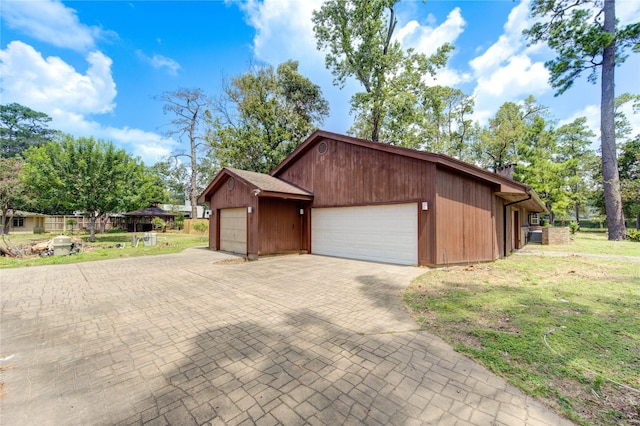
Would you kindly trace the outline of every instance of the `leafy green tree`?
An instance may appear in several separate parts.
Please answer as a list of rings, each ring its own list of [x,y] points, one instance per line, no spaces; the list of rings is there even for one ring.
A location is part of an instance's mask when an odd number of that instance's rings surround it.
[[[616,154],[614,89],[615,77],[615,67],[626,59],[626,52],[632,49],[636,52],[640,50],[640,23],[635,23],[620,27],[616,19],[615,0],[533,0],[531,4],[531,17],[539,19],[533,26],[524,31],[531,44],[545,42],[559,55],[545,64],[551,73],[550,82],[560,95],[564,93],[583,72],[589,72],[588,80],[593,83],[597,82],[599,69],[601,73],[601,149],[604,194],[609,240],[624,240],[626,236],[620,188],[620,182]]]
[[[37,203],[44,212],[48,209],[61,207],[67,212],[78,210],[86,213],[90,220],[90,240],[95,242],[96,223],[110,213],[126,211],[148,206],[159,194],[157,181],[138,160],[133,158],[122,149],[116,149],[112,143],[83,137],[76,139],[66,134],[59,142],[50,142],[39,147],[32,147],[24,152],[25,160],[22,178],[24,183],[33,190]]]
[[[23,167],[23,161],[18,158],[4,158],[0,157],[0,234],[7,234],[9,231],[9,221],[17,209],[25,209],[28,205],[30,200],[27,189],[19,177]]]
[[[218,100],[214,109],[216,117],[213,121],[209,139],[220,165],[233,167],[260,172],[269,172],[315,130],[328,114],[329,109],[327,101],[323,98],[320,88],[298,72],[298,62],[288,61],[281,64],[275,70],[272,66],[255,67],[241,76],[234,77],[229,84],[224,83],[224,96]]]
[[[70,227],[70,232],[73,236],[74,228],[77,224],[78,226],[78,221],[75,219],[68,219],[65,221],[65,225]]]
[[[625,214],[628,218],[636,217],[636,228],[640,230],[640,135],[637,135],[635,139],[630,140],[623,145],[619,161],[622,192],[622,197]]]
[[[636,180],[633,174],[634,170],[635,141],[640,135],[632,135],[632,128],[630,122],[623,109],[626,104],[632,102],[632,113],[637,114],[640,110],[640,95],[634,95],[626,93],[615,98],[615,117],[616,139],[623,141],[621,146],[620,153],[618,160],[618,172],[621,179],[621,196],[623,204],[623,211],[626,217],[632,217],[636,216],[635,210],[636,184]],[[603,215],[606,208],[602,180],[602,164],[600,163],[596,169],[596,187],[592,194],[591,204]]]
[[[529,96],[522,105],[511,102],[504,103],[490,121],[488,127],[480,131],[473,150],[475,154],[475,160],[483,167],[493,170],[512,164],[517,164],[520,160],[522,148],[532,144],[526,138],[531,135],[528,129],[540,115],[545,113],[546,108],[538,104],[533,96]]]
[[[12,103],[7,105],[0,105],[0,157],[7,158],[14,157],[19,155],[30,146],[38,146],[52,140],[55,133],[55,131],[47,127],[47,123],[51,121],[50,117],[44,113],[35,111],[25,106],[16,103]]]
[[[473,112],[474,101],[472,97],[457,89],[441,86],[435,86],[425,89],[421,104],[426,108],[424,116],[426,126],[428,130],[423,148],[432,152],[443,153],[463,160],[467,159],[470,143],[473,136],[473,122],[469,117]]]
[[[186,166],[174,157],[169,157],[154,164],[151,168],[158,178],[166,193],[163,198],[173,204],[183,204],[185,200],[189,198],[189,171]]]
[[[593,187],[593,181],[595,173],[597,160],[596,154],[590,148],[591,142],[595,135],[588,127],[586,118],[581,117],[557,129],[556,133],[558,149],[557,161],[562,163],[567,174],[567,183],[575,221],[579,223],[581,212],[586,211],[587,202]]]
[[[556,218],[567,219],[567,210],[571,203],[567,178],[568,173],[566,164],[558,159],[557,153],[558,149],[556,135],[542,115],[534,115],[529,124],[525,125],[519,148],[519,161],[516,167],[515,179],[524,182],[536,191],[550,213],[550,223],[554,223]]]
[[[181,143],[184,137],[188,140],[188,151],[181,151],[173,156],[177,157],[185,157],[189,159],[189,170],[190,174],[189,185],[189,198],[191,205],[191,217],[197,217],[197,198],[199,194],[198,187],[199,159],[203,151],[210,149],[206,139],[206,132],[205,125],[210,114],[211,100],[201,89],[189,89],[184,88],[171,92],[165,92],[160,98],[164,102],[163,113],[173,114],[174,118],[169,123],[170,129],[165,132],[168,136],[176,136]]]
[[[397,144],[404,140],[394,135],[415,121],[420,95],[426,88],[422,77],[426,74],[435,75],[437,70],[445,66],[452,47],[449,43],[439,47],[436,54],[428,57],[411,49],[403,50],[399,42],[392,40],[397,23],[394,7],[400,0],[327,0],[313,15],[314,30],[318,49],[327,51],[325,58],[326,67],[334,74],[334,84],[343,88],[348,78],[355,78],[362,86],[365,91],[356,93],[351,100],[351,108],[355,116],[355,123],[350,132],[360,137],[378,141],[385,137]]]

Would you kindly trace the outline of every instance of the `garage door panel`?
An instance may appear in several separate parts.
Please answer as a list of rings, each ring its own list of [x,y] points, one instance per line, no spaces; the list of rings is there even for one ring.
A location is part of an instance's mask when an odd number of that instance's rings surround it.
[[[247,220],[245,208],[236,208],[234,209],[222,209],[220,212],[220,250],[243,254],[247,254]]]
[[[333,208],[316,208],[312,210],[312,253],[358,259],[410,265],[417,264],[417,207],[415,203],[405,204],[366,206]]]

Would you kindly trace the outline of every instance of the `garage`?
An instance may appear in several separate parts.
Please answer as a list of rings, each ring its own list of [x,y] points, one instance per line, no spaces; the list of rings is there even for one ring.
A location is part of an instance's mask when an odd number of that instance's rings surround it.
[[[416,203],[327,208],[313,208],[311,215],[312,253],[317,254],[356,259],[407,265],[418,265],[418,209]]]
[[[247,208],[231,208],[220,210],[220,250],[241,254],[247,254]]]

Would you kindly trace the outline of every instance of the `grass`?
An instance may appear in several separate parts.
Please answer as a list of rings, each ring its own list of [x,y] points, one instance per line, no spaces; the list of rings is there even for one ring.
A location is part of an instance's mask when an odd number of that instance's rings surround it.
[[[602,254],[616,256],[631,256],[640,257],[640,243],[631,241],[607,241],[606,233],[584,232],[578,232],[569,245],[530,245],[525,248],[540,251],[549,251],[593,254]]]
[[[74,263],[108,259],[174,253],[182,251],[187,248],[198,246],[206,246],[206,242],[202,237],[195,235],[169,232],[165,233],[157,233],[157,246],[144,246],[141,240],[136,248],[131,243],[133,233],[108,233],[96,235],[96,242],[88,242],[89,235],[73,236],[74,239],[82,238],[82,249],[79,254],[68,256],[52,256],[48,257],[28,256],[16,258],[0,257],[0,268],[4,268],[45,265]],[[29,247],[36,242],[48,240],[58,235],[10,234],[11,246]],[[138,238],[142,238],[142,233],[137,233]],[[116,247],[124,244],[123,248]]]
[[[431,271],[416,279],[404,293],[405,301],[423,327],[450,342],[457,351],[467,354],[531,395],[535,396],[579,424],[637,424],[640,420],[640,394],[619,385],[640,390],[640,263],[625,260],[579,256],[580,253],[640,255],[640,243],[621,243],[625,246],[612,250],[606,237],[578,234],[575,241],[567,249],[578,256],[563,257],[515,255],[489,264],[450,267]],[[561,246],[552,246],[557,252]]]

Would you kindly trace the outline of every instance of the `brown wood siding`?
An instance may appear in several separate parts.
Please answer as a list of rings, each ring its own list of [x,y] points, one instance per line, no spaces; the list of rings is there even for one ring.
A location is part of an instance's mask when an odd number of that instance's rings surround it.
[[[493,260],[495,251],[495,235],[493,189],[490,185],[444,170],[437,170],[437,231],[436,246],[437,256],[436,263],[440,264],[483,261]]]
[[[264,198],[259,200],[259,212],[260,216],[259,231],[259,255],[292,251],[297,251],[301,249],[302,229],[304,215],[299,215],[299,203],[291,201]]]
[[[315,194],[312,207],[331,207],[428,201],[430,210],[418,212],[419,239],[418,244],[418,257],[420,264],[434,264],[435,213],[435,165],[425,161],[329,139],[324,139],[328,149],[322,155],[318,150],[318,145],[312,147],[293,163],[275,176]]]
[[[495,206],[494,210],[495,222],[495,234],[496,248],[494,258],[502,258],[504,255],[504,213],[503,215],[505,200],[499,197],[494,196],[494,202]]]
[[[218,215],[215,209],[211,211],[209,219],[209,249],[219,250],[219,244],[217,241],[219,233],[219,229],[217,227],[218,223],[219,223],[217,219]]]
[[[210,238],[209,246],[214,249],[219,250],[220,248],[219,238],[220,220],[219,210],[227,208],[248,207],[252,207],[254,212],[247,214],[247,251],[249,256],[257,256],[259,242],[257,236],[259,235],[258,231],[257,210],[258,199],[248,187],[237,180],[231,190],[227,185],[226,179],[219,188],[212,196],[210,200],[210,207],[212,214],[210,221]]]

